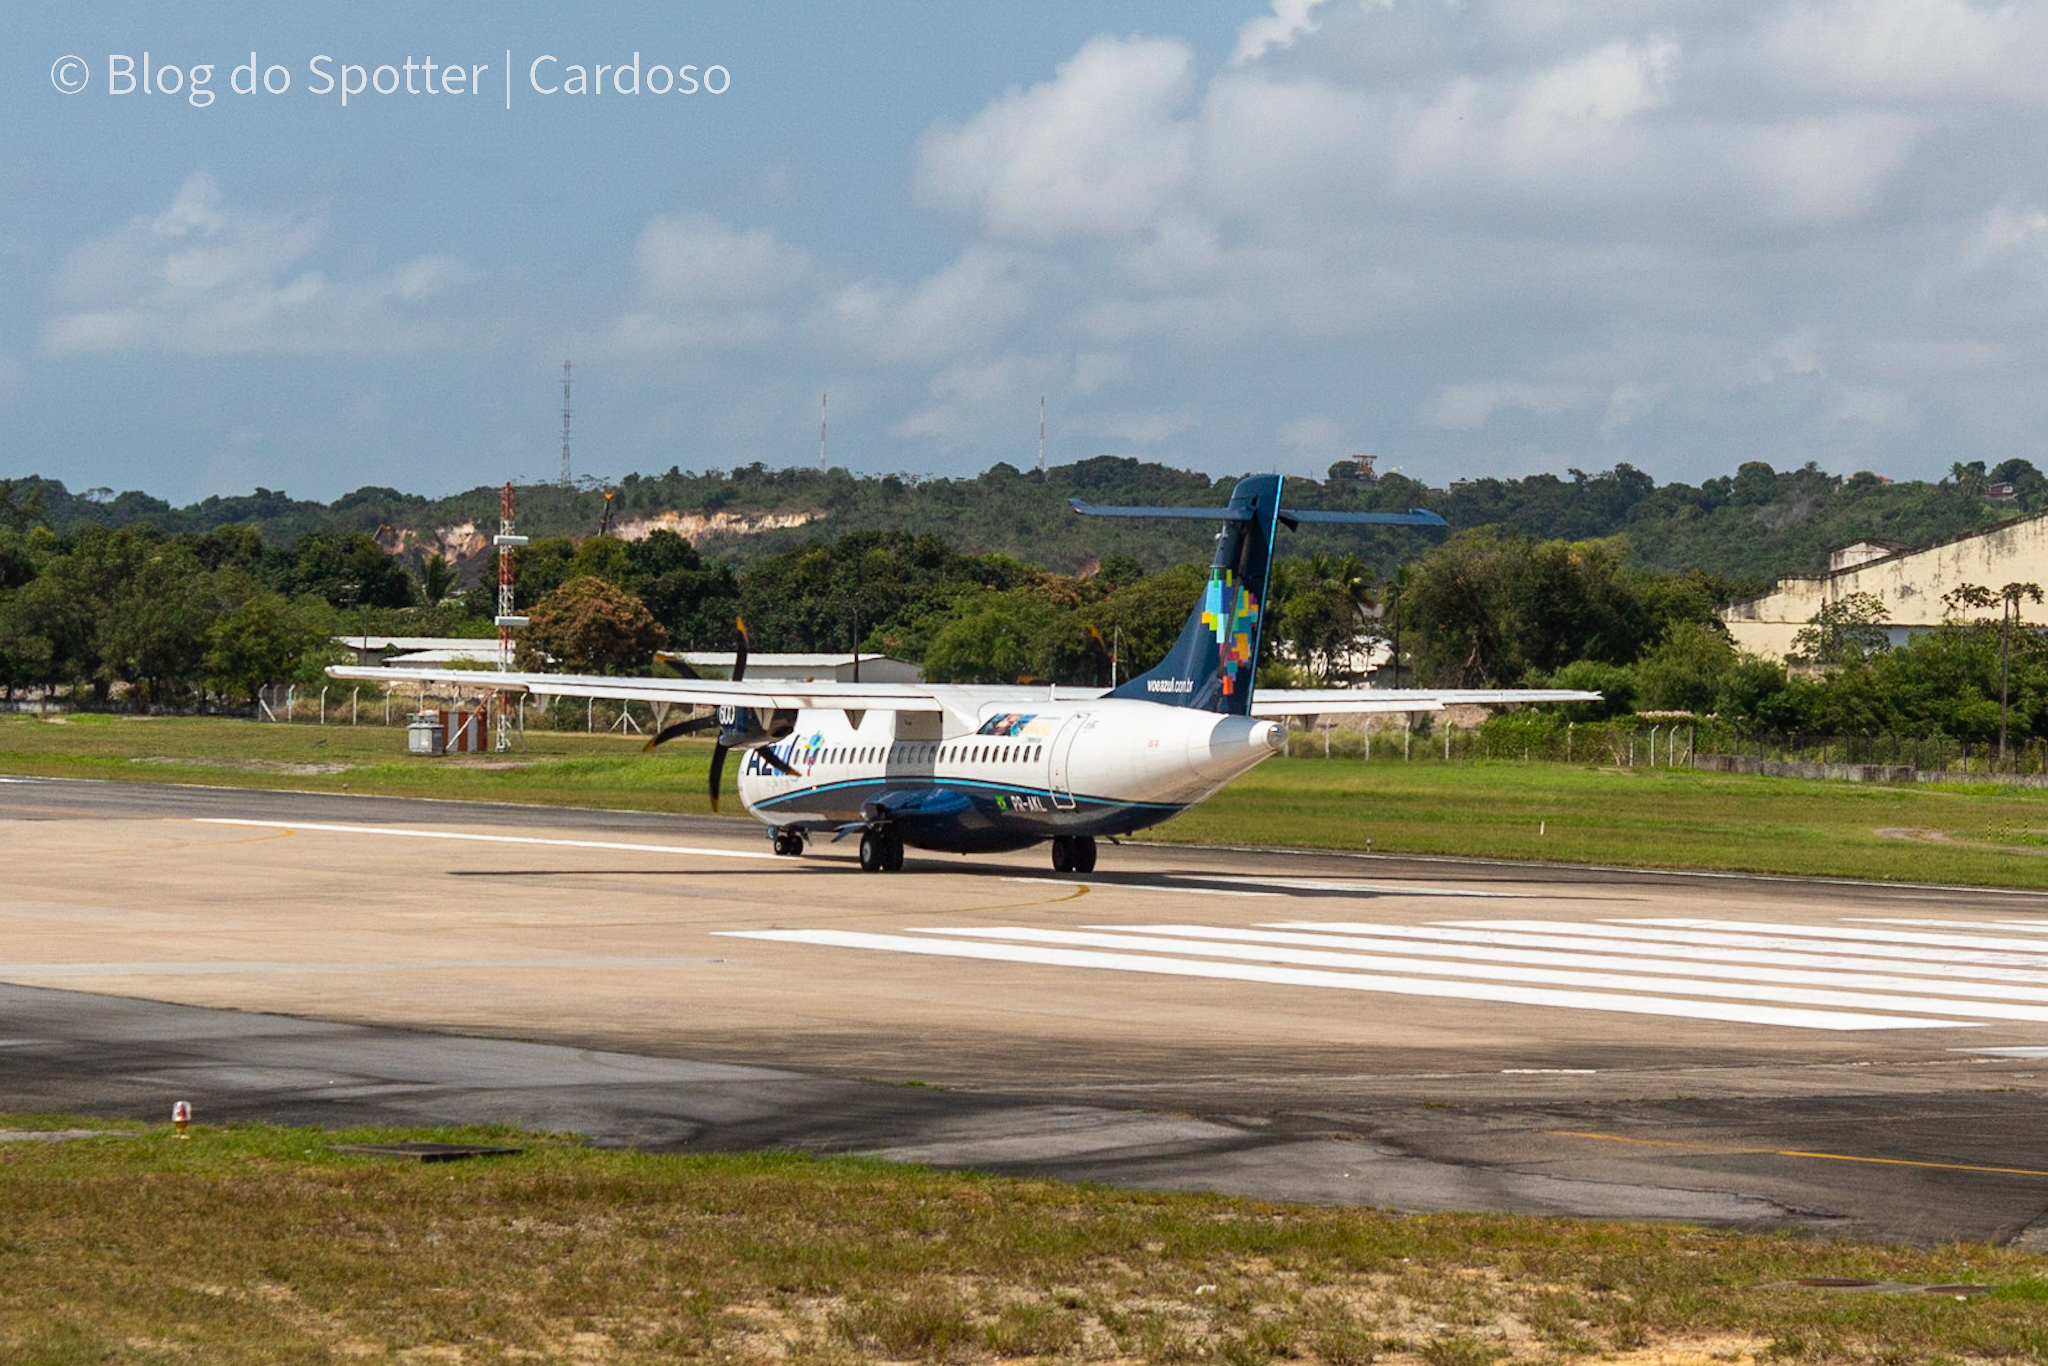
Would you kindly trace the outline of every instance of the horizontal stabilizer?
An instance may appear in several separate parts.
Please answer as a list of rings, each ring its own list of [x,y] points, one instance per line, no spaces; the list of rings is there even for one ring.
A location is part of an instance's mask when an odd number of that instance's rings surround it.
[[[1438,513],[1422,509],[1412,509],[1404,513],[1325,511],[1284,509],[1279,515],[1283,524],[1316,523],[1336,524],[1420,526],[1442,528],[1448,525]]]
[[[1102,506],[1090,504],[1079,498],[1073,498],[1068,501],[1075,511],[1084,515],[1129,518],[1165,518],[1236,522],[1253,520],[1253,513],[1241,507],[1212,508],[1134,506]]]

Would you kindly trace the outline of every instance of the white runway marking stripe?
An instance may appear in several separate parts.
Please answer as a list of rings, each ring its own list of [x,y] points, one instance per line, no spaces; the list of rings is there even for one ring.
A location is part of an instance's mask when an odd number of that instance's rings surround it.
[[[1610,991],[1658,993],[1669,996],[1727,997],[1800,1006],[1875,1011],[1908,1011],[2048,1024],[2048,1006],[1958,1000],[1809,986],[1767,985],[1760,981],[1704,981],[1684,976],[1654,975],[1671,965],[1642,963],[1633,972],[1626,961],[1612,966],[1624,970],[1596,971],[1528,967],[1493,961],[1483,963],[1358,952],[1340,952],[1177,936],[1174,927],[1153,927],[1133,933],[1005,928],[965,928],[920,930],[914,932],[1145,953],[1175,953],[1409,976],[1466,978]],[[1808,979],[1825,982],[1826,978],[1803,973]]]
[[[1715,963],[1938,978],[2007,982],[2048,990],[2048,977],[2039,969],[1982,966],[1972,963],[1930,962],[1917,952],[1910,958],[1867,957],[1829,950],[1833,945],[1809,945],[1804,941],[1784,941],[1800,947],[1780,950],[1756,948],[1717,948],[1695,943],[1666,943],[1648,937],[1605,938],[1572,932],[1581,927],[1558,922],[1504,922],[1554,925],[1562,932],[1550,934],[1529,931],[1471,928],[1488,922],[1400,926],[1353,922],[1283,921],[1264,924],[1262,929],[1397,941],[1412,952],[1435,953],[1432,943],[1478,945],[1522,949],[1551,949],[1594,955],[1673,959],[1682,964]],[[1662,970],[1675,970],[1671,964],[1661,964]]]
[[[1969,1028],[1964,1021],[1895,1014],[1829,1010],[1615,992],[1561,989],[1496,981],[1475,981],[1171,957],[1155,952],[1120,952],[1074,947],[848,931],[795,929],[721,932],[730,936],[795,944],[1046,966],[1077,968],[1446,999],[1490,1002],[1737,1023],[1843,1031],[1916,1028]]]
[[[1295,945],[1370,953],[1393,950],[1435,958],[1649,974],[1676,973],[1718,981],[1773,983],[1795,986],[1848,986],[1860,991],[1909,992],[2037,1003],[2048,1009],[2048,980],[2038,973],[2026,977],[2030,985],[1932,979],[1874,969],[1877,965],[1845,958],[1831,961],[1847,965],[1837,970],[1820,971],[1762,964],[1729,964],[1642,955],[1572,952],[1436,943],[1420,938],[1384,937],[1355,928],[1342,934],[1313,933],[1321,927],[1311,922],[1286,922],[1250,931],[1179,925],[1091,926],[1083,928],[1140,934]],[[1732,989],[1715,994],[1742,994]]]
[[[1773,930],[1782,935],[1823,939],[1856,941],[1868,944],[1910,945],[1962,949],[2003,949],[2015,947],[2030,948],[2048,952],[2048,945],[2036,945],[2014,939],[1979,935],[1935,934],[1904,931],[1869,930],[1807,925],[1774,925]],[[1677,918],[1659,919],[1655,918],[1635,919],[1617,918],[1613,924],[1729,932],[1749,931],[1755,927],[1751,922]]]
[[[697,857],[743,859],[774,859],[779,857],[767,851],[744,851],[704,847],[657,845],[622,842],[517,836],[398,827],[234,818],[195,818],[197,823],[303,831],[536,846],[641,852]]]
[[[1886,917],[1844,917],[1845,923],[1860,923],[1935,928],[1951,928],[2039,936],[2048,936],[2048,924],[2039,920],[2021,921],[2014,920],[1972,921]]]
[[[2048,950],[2027,953],[2026,946],[2014,940],[2016,952],[1969,951],[1911,947],[1894,944],[1842,942],[1818,944],[1812,939],[1777,933],[1778,926],[1753,922],[1733,922],[1746,926],[1748,932],[1640,928],[1636,923],[1598,923],[1533,920],[1452,921],[1447,923],[1476,930],[1553,933],[1563,930],[1573,935],[1627,942],[1627,947],[1650,943],[1748,949],[1807,951],[1823,948],[1838,953],[1911,962],[1935,961],[1961,964],[2048,968]]]

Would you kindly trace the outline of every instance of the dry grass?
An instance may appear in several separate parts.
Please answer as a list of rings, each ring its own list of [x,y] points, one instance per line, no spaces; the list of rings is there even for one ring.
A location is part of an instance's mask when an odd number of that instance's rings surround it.
[[[520,1136],[524,1156],[422,1167],[334,1154],[332,1143],[400,1136],[252,1127],[201,1131],[182,1144],[160,1131],[63,1143],[0,1143],[0,1362],[443,1362],[1146,1360],[1254,1365],[1281,1360],[1469,1366],[1592,1359],[1637,1363],[2048,1361],[2048,1263],[1980,1246],[1919,1250],[1507,1216],[1412,1217],[1021,1182],[793,1156],[685,1157],[596,1152],[559,1138]],[[1998,1284],[1997,1295],[1848,1294],[1771,1286],[1809,1274]],[[439,1133],[419,1137],[505,1139],[505,1133]],[[78,1127],[80,1120],[0,1121]]]

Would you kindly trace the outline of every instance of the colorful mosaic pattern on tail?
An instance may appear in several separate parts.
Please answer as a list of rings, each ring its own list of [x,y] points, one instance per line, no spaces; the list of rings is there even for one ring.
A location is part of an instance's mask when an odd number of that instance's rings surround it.
[[[1218,655],[1221,688],[1224,695],[1234,695],[1240,666],[1251,661],[1253,645],[1249,627],[1259,618],[1259,604],[1251,593],[1237,584],[1229,569],[1216,572],[1207,586],[1202,613],[1203,624],[1214,633]]]

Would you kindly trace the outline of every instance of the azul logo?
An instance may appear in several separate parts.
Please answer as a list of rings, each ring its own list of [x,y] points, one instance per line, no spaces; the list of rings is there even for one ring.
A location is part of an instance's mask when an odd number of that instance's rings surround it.
[[[1251,629],[1259,617],[1259,602],[1250,592],[1236,583],[1232,571],[1218,570],[1207,586],[1203,605],[1202,622],[1214,633],[1223,694],[1234,694],[1240,667],[1250,662],[1252,657]]]
[[[1191,693],[1193,689],[1193,680],[1182,678],[1174,679],[1149,679],[1146,683],[1147,691],[1153,693]]]

